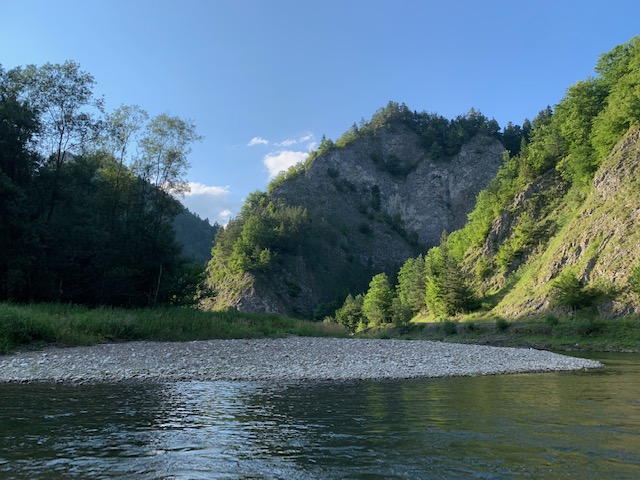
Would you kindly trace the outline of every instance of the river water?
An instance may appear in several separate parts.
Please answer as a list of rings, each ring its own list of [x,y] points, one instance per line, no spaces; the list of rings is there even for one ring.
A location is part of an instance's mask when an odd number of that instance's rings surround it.
[[[593,354],[588,357],[604,361],[606,368],[583,372],[391,381],[326,382],[302,384],[239,382],[190,382],[155,384],[67,385],[0,385],[0,479],[115,478],[158,479],[375,479],[379,478],[490,479],[536,478],[553,479],[640,479],[640,354]]]

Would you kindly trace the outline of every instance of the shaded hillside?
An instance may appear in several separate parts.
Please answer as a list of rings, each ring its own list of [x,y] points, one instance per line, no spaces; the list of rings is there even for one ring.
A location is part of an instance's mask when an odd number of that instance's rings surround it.
[[[325,139],[317,152],[312,153],[306,165],[297,166],[274,180],[267,193],[257,192],[248,198],[240,214],[218,237],[209,266],[207,283],[213,293],[202,302],[208,308],[236,308],[240,310],[275,312],[318,317],[333,310],[347,293],[361,291],[374,273],[384,271],[393,274],[404,261],[436,243],[442,231],[460,228],[474,205],[477,193],[488,184],[502,162],[504,148],[497,124],[474,111],[450,121],[436,115],[411,112],[403,105],[391,103],[367,123],[353,128],[334,143]]]
[[[182,255],[189,260],[199,264],[204,265],[211,259],[211,250],[216,233],[219,227],[217,223],[211,225],[208,220],[203,220],[196,214],[183,207],[173,220],[173,224],[176,240],[182,248]]]

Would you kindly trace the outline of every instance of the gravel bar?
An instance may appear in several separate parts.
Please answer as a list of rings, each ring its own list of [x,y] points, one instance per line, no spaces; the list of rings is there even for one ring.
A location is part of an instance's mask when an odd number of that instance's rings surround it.
[[[398,379],[423,377],[471,376],[515,373],[565,371],[603,367],[600,362],[531,349],[496,347],[414,340],[382,340],[288,337],[277,339],[219,340],[184,342],[133,342],[69,348],[57,348],[0,356],[0,383],[53,382],[86,383],[129,381],[233,380],[289,381],[377,379]]]

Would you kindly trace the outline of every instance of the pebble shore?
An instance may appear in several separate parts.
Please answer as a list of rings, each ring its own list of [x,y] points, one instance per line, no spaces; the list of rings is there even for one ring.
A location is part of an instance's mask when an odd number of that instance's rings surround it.
[[[0,356],[0,383],[53,382],[86,383],[130,381],[239,380],[284,381],[379,379],[397,379],[425,377],[469,376],[534,372],[567,371],[602,367],[602,363],[539,350],[441,343],[429,341],[381,340],[289,337],[277,339],[219,340],[184,342],[134,342],[98,345],[89,347],[57,348]]]

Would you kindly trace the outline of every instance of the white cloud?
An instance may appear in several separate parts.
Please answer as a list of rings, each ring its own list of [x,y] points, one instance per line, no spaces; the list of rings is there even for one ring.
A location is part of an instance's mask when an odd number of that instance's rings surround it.
[[[274,144],[277,146],[280,146],[287,147],[295,144],[299,142],[298,141],[293,139],[287,139],[282,141]]]
[[[286,139],[279,142],[273,144],[281,147],[289,147],[293,145],[313,141],[315,137],[312,133],[308,133],[296,139]]]
[[[229,186],[209,186],[196,182],[189,182],[189,191],[184,195],[187,196],[208,195],[211,196],[222,196],[230,194]]]
[[[273,178],[279,174],[280,172],[288,170],[288,168],[296,164],[305,161],[308,155],[308,152],[294,151],[280,151],[278,152],[274,152],[269,154],[264,157],[264,163],[269,172],[269,178]]]
[[[247,146],[264,145],[268,145],[269,141],[261,137],[254,137],[248,142]]]
[[[189,182],[190,191],[181,198],[181,202],[192,212],[197,214],[203,219],[207,218],[212,224],[216,222],[222,225],[226,225],[235,212],[239,211],[240,206],[239,202],[231,200],[231,191],[229,186],[210,186],[196,182]]]

